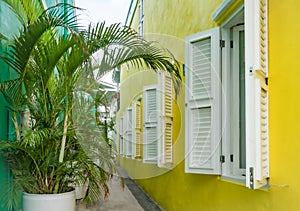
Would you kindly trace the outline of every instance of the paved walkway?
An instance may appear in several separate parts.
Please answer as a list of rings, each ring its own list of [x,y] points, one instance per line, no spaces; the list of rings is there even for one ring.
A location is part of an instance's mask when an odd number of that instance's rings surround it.
[[[142,190],[133,180],[129,178],[125,172],[121,170],[122,176],[123,174],[125,184],[125,188],[123,189],[120,184],[120,178],[114,176],[111,181],[108,182],[110,189],[110,197],[106,200],[102,200],[92,207],[85,207],[85,205],[81,204],[78,205],[77,211],[110,211],[108,210],[117,211],[144,211],[142,210],[151,211],[161,211],[162,209]]]

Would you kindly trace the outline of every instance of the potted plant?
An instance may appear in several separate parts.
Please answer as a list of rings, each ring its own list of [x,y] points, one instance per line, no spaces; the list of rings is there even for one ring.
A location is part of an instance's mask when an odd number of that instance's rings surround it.
[[[8,64],[10,69],[16,73],[18,77],[0,83],[0,91],[9,103],[14,129],[14,137],[0,142],[0,149],[9,164],[12,174],[10,189],[3,199],[9,207],[16,206],[20,189],[23,193],[23,210],[63,210],[75,210],[75,196],[74,189],[77,185],[88,184],[88,189],[83,199],[87,202],[94,202],[104,195],[108,197],[109,191],[107,183],[112,174],[117,172],[110,147],[103,137],[103,131],[97,127],[93,110],[93,95],[97,89],[93,70],[98,69],[98,76],[125,63],[137,66],[143,65],[155,70],[159,69],[172,72],[177,83],[180,78],[178,63],[170,56],[165,56],[165,51],[142,39],[132,30],[119,24],[114,24],[110,26],[100,23],[83,30],[77,24],[73,6],[62,4],[43,10],[39,7],[43,4],[38,4],[31,0],[22,0],[32,8],[26,11],[34,11],[26,16],[22,13],[18,14],[18,4],[6,0],[19,19],[22,26],[18,34],[12,39],[7,39],[8,52],[0,57]],[[67,204],[58,202],[48,204],[44,202],[33,205],[30,201],[32,197],[45,197],[56,198],[57,195],[61,195],[63,200],[67,197],[71,204],[66,207],[52,207],[52,205]],[[91,57],[101,50],[97,63],[91,63]]]

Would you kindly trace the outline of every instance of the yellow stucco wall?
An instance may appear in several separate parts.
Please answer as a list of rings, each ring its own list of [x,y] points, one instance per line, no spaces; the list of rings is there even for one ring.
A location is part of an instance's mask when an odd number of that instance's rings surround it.
[[[299,55],[300,44],[298,40],[300,36],[300,26],[298,22],[300,15],[299,11],[300,5],[300,1],[292,0],[283,1],[277,0],[269,0],[269,79],[270,83],[269,88],[270,95],[269,100],[270,108],[270,158],[271,166],[270,171],[272,184],[288,184],[287,188],[279,188],[275,186],[271,191],[272,198],[277,210],[298,210],[300,207],[300,181],[299,177],[300,149],[300,138],[299,134],[300,120],[300,99],[299,95],[300,85],[300,62]]]
[[[298,39],[300,35],[299,14],[300,1],[294,0],[269,0],[269,106],[270,176],[270,190],[251,190],[240,184],[235,184],[222,180],[219,176],[188,174],[184,172],[184,99],[184,85],[176,102],[177,106],[173,113],[176,124],[175,144],[174,149],[175,167],[171,172],[163,168],[159,168],[155,165],[145,164],[140,160],[121,158],[120,161],[122,166],[164,210],[252,210],[279,210],[300,210],[300,172],[298,168],[300,161],[300,137],[298,132],[300,124],[300,99],[299,95],[300,85],[300,62],[299,55],[300,43]],[[212,14],[223,0],[173,0],[169,1],[145,0],[145,31],[147,39],[159,40],[161,44],[171,50],[179,61],[184,62],[184,40],[186,36],[218,26],[212,19]],[[137,94],[141,92],[144,85],[156,83],[156,76],[152,71],[140,73],[134,73],[132,78],[128,72],[123,74],[121,89],[121,113]]]

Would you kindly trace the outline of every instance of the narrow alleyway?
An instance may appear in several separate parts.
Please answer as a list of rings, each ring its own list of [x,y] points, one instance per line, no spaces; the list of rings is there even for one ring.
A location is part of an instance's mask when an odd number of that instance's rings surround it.
[[[123,189],[120,184],[120,178],[116,177],[111,178],[113,179],[108,183],[110,188],[110,195],[108,199],[99,201],[95,206],[91,207],[87,207],[82,204],[77,204],[77,211],[110,211],[108,210],[115,211],[160,211],[162,210],[132,179],[130,179],[124,171],[121,171],[124,178],[125,188]]]

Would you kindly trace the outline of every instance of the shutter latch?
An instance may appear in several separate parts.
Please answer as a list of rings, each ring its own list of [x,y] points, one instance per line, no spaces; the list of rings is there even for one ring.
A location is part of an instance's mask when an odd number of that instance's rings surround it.
[[[220,40],[220,47],[223,48],[225,47],[225,40]]]
[[[250,182],[250,188],[253,189],[254,189],[254,177],[253,179],[254,175],[253,177],[254,171],[253,173],[254,169],[253,167],[250,167],[249,171],[250,169],[250,178],[249,176]]]

